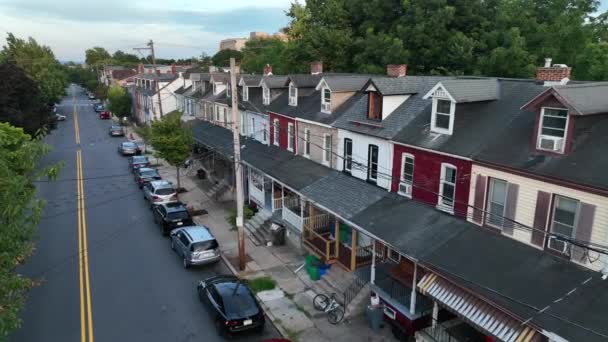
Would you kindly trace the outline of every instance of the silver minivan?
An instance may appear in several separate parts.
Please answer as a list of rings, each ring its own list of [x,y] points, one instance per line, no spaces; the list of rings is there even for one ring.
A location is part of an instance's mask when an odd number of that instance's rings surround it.
[[[174,229],[170,235],[171,247],[182,259],[183,267],[187,268],[193,265],[200,265],[215,262],[220,259],[220,255],[219,246],[216,240],[207,227],[203,226],[190,226]]]
[[[176,191],[171,183],[165,180],[155,180],[148,183],[143,186],[143,193],[144,199],[149,200],[151,209],[155,205],[176,202],[178,201],[177,195]]]

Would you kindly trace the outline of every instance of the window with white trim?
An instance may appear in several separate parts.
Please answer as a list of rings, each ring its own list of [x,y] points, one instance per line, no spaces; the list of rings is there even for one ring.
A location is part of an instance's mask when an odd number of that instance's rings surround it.
[[[310,129],[306,128],[304,131],[304,150],[303,152],[304,156],[309,157],[310,155]]]
[[[226,86],[226,94],[227,98],[230,98],[231,96],[232,89],[231,84],[228,84],[227,88]]]
[[[224,126],[227,127],[228,125],[228,110],[225,106],[223,109],[223,114],[224,118],[223,123],[224,121]]]
[[[572,238],[574,234],[580,201],[562,196],[556,195],[554,199],[553,212],[550,228],[552,233],[562,236],[567,239]],[[561,239],[554,237],[549,237],[548,247],[551,249],[565,254],[569,254],[569,244]]]
[[[297,99],[298,89],[292,84],[294,83],[290,83],[289,88],[289,105],[292,106],[297,106]]]
[[[269,105],[270,103],[270,89],[267,87],[265,86],[262,88],[263,92],[263,104],[265,105]]]
[[[398,193],[407,197],[411,197],[413,181],[414,171],[414,163],[415,159],[414,155],[407,153],[402,153],[401,164],[400,185],[399,183]]]
[[[278,119],[274,119],[273,124],[273,141],[274,145],[279,146],[280,128],[280,123]]]
[[[438,204],[440,209],[446,210],[452,212],[453,212],[455,196],[455,190],[457,175],[457,169],[454,165],[442,163],[441,168],[440,189],[439,200]]]
[[[343,167],[344,171],[352,172],[352,156],[353,144],[351,139],[345,137],[344,142],[344,152],[343,161],[344,163]]]
[[[323,152],[323,164],[328,165],[330,165],[331,156],[332,142],[331,135],[327,134],[324,134],[323,147],[324,145]]]
[[[370,144],[368,148],[368,164],[367,166],[368,170],[367,177],[369,181],[371,181],[376,182],[378,177],[378,169],[379,151],[378,146]]]
[[[322,90],[322,94],[321,111],[325,113],[331,113],[331,90],[328,88],[323,88]]]
[[[212,91],[213,89],[213,94],[216,95],[217,95],[217,87],[215,81],[213,84]]]
[[[242,100],[244,101],[248,101],[248,97],[249,93],[248,89],[249,87],[244,85],[242,88],[243,89],[242,92]]]
[[[454,115],[455,107],[455,103],[447,99],[443,99],[433,98],[431,130],[437,133],[448,134],[452,134],[453,130]]]
[[[541,110],[541,118],[539,127],[537,148],[539,149],[562,153],[565,145],[564,142],[566,136],[566,132],[569,120],[568,109],[544,107]]]
[[[288,123],[288,144],[287,148],[289,151],[293,151],[294,149],[294,127],[293,123]]]
[[[487,203],[487,209],[486,224],[496,228],[502,229],[504,222],[504,218],[507,199],[507,188],[508,184],[506,181],[494,178],[491,178],[489,184],[489,189]]]
[[[265,144],[267,143],[268,135],[267,128],[268,130],[268,128],[265,121],[262,124],[262,130],[263,138],[262,142]]]

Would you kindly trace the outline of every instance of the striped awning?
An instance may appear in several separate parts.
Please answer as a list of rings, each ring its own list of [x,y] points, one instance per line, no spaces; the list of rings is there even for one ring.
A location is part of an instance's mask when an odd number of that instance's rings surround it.
[[[484,331],[503,341],[512,342],[533,342],[540,341],[541,335],[534,329],[528,326],[523,325],[520,321],[495,308],[488,303],[478,298],[435,274],[429,273],[422,278],[418,284],[419,291],[441,303],[451,311],[468,321],[476,325]]]

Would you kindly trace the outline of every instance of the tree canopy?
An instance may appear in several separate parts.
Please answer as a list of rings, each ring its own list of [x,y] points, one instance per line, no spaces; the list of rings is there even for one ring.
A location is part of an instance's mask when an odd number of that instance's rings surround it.
[[[230,58],[235,58],[237,63],[241,62],[242,57],[242,53],[238,51],[234,50],[222,50],[218,52],[211,58],[213,65],[223,67],[230,65]]]
[[[131,96],[127,93],[126,89],[120,86],[116,85],[111,85],[107,92],[108,103],[109,101],[108,109],[114,114],[119,117],[130,116],[131,112]]]
[[[275,38],[269,38],[267,39],[257,39],[249,40],[245,45],[242,51],[242,56],[241,69],[247,72],[254,73],[262,73],[264,66],[268,64],[272,65],[274,74],[284,74],[288,72],[287,44],[279,39]]]
[[[85,61],[88,66],[97,66],[106,63],[112,58],[106,49],[102,47],[93,47],[85,51]]]
[[[150,144],[152,145],[157,156],[165,160],[171,165],[176,167],[177,173],[178,189],[180,186],[180,177],[179,170],[184,164],[191,154],[193,140],[191,131],[181,124],[181,112],[174,112],[166,115],[160,120],[152,122],[150,133]]]

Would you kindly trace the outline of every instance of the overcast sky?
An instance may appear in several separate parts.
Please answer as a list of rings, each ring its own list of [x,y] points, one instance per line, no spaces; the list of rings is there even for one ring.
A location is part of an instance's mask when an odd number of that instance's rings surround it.
[[[157,56],[168,58],[199,56],[203,51],[209,54],[216,53],[220,39],[232,37],[245,37],[252,31],[275,32],[289,23],[285,13],[292,0],[123,0],[0,0],[0,31],[4,37],[8,31],[24,38],[31,36],[41,43],[51,46],[57,57],[62,61],[73,60],[80,61],[84,60],[84,49],[94,46],[103,46],[111,53],[118,49],[135,54],[132,47],[143,46],[150,39],[154,39]]]
[[[144,45],[147,40],[154,39],[158,57],[173,58],[199,56],[203,51],[209,54],[216,53],[220,39],[232,37],[246,37],[252,31],[275,32],[289,23],[285,13],[292,0],[0,0],[0,31],[4,36],[8,31],[24,38],[31,36],[43,44],[50,45],[59,59],[63,61],[73,60],[84,61],[84,49],[94,46],[103,46],[112,53],[118,49],[128,52],[133,52],[132,48]],[[608,10],[608,0],[601,0],[602,11]]]

